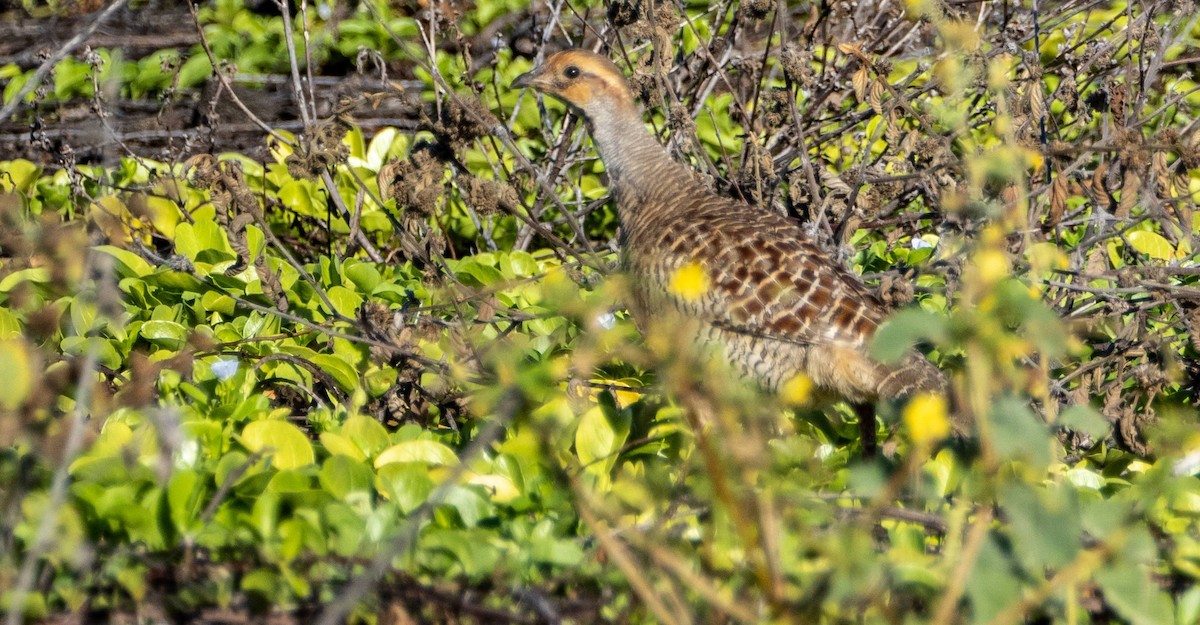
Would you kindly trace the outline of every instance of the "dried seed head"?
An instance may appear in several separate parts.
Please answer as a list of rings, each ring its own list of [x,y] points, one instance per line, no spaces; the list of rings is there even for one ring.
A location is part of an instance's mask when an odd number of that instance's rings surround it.
[[[379,184],[381,192],[387,198],[395,199],[397,207],[409,211],[413,211],[422,216],[428,216],[435,212],[437,199],[442,195],[445,165],[433,156],[429,148],[415,150],[409,160],[390,163],[381,168],[379,175]]]

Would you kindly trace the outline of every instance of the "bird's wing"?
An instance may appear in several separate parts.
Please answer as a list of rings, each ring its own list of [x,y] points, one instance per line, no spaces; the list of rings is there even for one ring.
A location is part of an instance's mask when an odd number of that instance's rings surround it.
[[[674,252],[667,255],[677,267],[659,267],[657,288],[676,309],[726,330],[803,345],[837,345],[855,348],[863,347],[883,319],[883,307],[858,276],[843,267],[811,241],[795,221],[729,200],[715,210],[693,212],[685,223],[659,231],[658,248]],[[701,293],[682,292],[674,283],[675,273],[690,263],[704,268],[705,290]]]

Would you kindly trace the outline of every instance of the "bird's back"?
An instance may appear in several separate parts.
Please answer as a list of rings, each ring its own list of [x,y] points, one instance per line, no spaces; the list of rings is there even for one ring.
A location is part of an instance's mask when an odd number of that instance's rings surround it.
[[[720,345],[733,363],[768,388],[776,389],[800,372],[809,376],[817,388],[856,402],[874,401],[891,371],[880,366],[867,355],[867,343],[885,316],[883,306],[857,276],[837,263],[808,237],[796,221],[713,193],[693,184],[672,181],[662,184],[670,193],[617,194],[623,209],[623,262],[634,283],[634,316],[644,319],[661,319],[676,315],[700,321],[702,339]],[[917,391],[941,381],[931,364],[918,375],[906,374],[895,382]],[[681,270],[701,268],[703,288],[690,294],[672,287]]]

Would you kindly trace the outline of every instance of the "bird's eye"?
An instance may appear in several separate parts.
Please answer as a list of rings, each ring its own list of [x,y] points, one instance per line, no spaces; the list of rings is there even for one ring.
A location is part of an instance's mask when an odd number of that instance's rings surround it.
[[[564,75],[568,78],[573,79],[579,77],[581,72],[578,67],[572,65],[565,68],[564,71]]]

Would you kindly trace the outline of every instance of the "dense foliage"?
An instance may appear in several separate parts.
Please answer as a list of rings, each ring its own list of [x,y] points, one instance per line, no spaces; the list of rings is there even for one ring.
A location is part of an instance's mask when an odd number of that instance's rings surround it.
[[[1200,436],[1195,399],[1200,378],[1200,271],[1196,264],[1200,90],[1191,76],[1200,18],[1190,3],[939,3],[654,3],[382,3],[245,6],[237,0],[195,6],[198,44],[127,59],[119,49],[72,50],[49,70],[5,64],[4,105],[46,157],[0,162],[0,605],[11,623],[55,619],[225,622],[234,614],[276,613],[303,622],[518,622],[1197,623],[1200,614]],[[862,460],[854,413],[843,405],[815,405],[802,382],[766,398],[675,335],[641,336],[621,306],[625,281],[614,273],[617,222],[598,161],[577,119],[508,85],[556,45],[600,42],[629,74],[654,128],[715,190],[797,217],[837,257],[865,275],[896,313],[872,347],[886,361],[918,345],[953,378],[951,398],[925,398],[883,415],[884,457]],[[224,124],[258,118],[242,101],[260,73],[284,75],[299,131],[261,124],[262,157],[205,153]],[[204,97],[208,113],[152,158],[124,142],[109,111],[117,101],[157,98],[160,115]],[[46,134],[83,98],[111,146],[84,154]],[[338,102],[321,101],[312,77],[345,72],[376,87]],[[387,101],[404,119],[371,132],[358,120]],[[948,411],[971,416],[971,441],[946,440]]]

